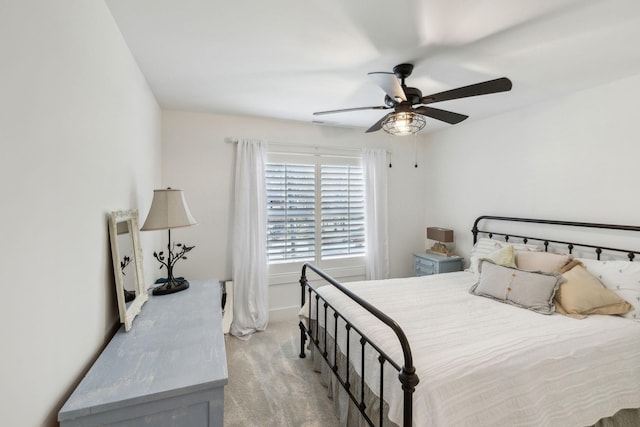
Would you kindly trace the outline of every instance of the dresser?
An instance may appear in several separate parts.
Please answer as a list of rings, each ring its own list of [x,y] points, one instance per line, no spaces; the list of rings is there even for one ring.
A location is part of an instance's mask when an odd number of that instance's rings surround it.
[[[189,289],[169,295],[151,296],[134,322],[131,330],[127,332],[121,327],[59,412],[58,417],[61,426],[134,426],[175,427],[208,426],[223,427],[224,389],[228,379],[221,311],[221,293],[219,280],[191,281]]]
[[[444,273],[449,272],[461,271],[463,268],[463,258],[456,256],[449,257],[428,252],[426,253],[414,253],[414,276],[420,276]]]

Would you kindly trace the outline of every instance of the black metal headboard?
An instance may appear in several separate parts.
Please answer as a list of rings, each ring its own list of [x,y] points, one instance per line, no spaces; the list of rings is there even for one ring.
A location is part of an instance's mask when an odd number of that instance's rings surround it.
[[[550,244],[565,245],[571,254],[575,247],[589,248],[594,249],[598,260],[603,250],[626,254],[629,260],[633,261],[636,254],[640,254],[640,250],[635,250],[614,248],[552,239],[536,236],[525,236],[514,234],[497,232],[479,229],[478,225],[482,220],[518,222],[551,225],[557,225],[575,227],[630,231],[636,232],[640,232],[640,226],[633,226],[580,222],[548,220],[495,216],[480,216],[475,221],[472,229],[473,237],[473,244],[477,243],[478,234],[482,233],[487,235],[491,238],[494,236],[503,236],[505,241],[509,241],[510,238],[520,238],[525,244],[530,240],[542,242],[547,252]]]

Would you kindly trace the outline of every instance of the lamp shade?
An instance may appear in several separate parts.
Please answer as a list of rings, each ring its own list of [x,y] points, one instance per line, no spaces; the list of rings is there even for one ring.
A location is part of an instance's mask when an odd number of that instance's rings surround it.
[[[426,231],[427,237],[428,239],[433,240],[440,242],[445,242],[449,243],[454,241],[454,234],[453,230],[437,227],[428,227]]]
[[[141,229],[142,231],[153,230],[169,229],[189,226],[197,224],[196,220],[192,216],[185,200],[183,190],[167,188],[167,189],[155,189],[151,207],[148,215]]]

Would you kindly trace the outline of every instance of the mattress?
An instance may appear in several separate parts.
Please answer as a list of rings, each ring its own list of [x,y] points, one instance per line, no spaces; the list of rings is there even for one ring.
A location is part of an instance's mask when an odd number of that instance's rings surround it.
[[[416,388],[413,402],[414,426],[583,426],[593,424],[603,417],[612,416],[622,408],[640,408],[640,322],[615,316],[595,315],[581,321],[557,314],[544,315],[471,294],[467,291],[475,281],[475,275],[465,272],[452,273],[414,278],[348,283],[350,289],[386,313],[403,328],[411,345],[416,369],[420,382]],[[391,330],[332,286],[322,286],[317,292],[369,337],[373,337],[382,350],[401,366],[403,361],[401,348],[395,335]],[[388,418],[401,426],[403,394],[395,370],[387,363],[385,367],[385,399],[389,407]],[[379,367],[376,354],[366,345],[365,382],[375,394],[379,389]],[[360,349],[359,336],[351,333],[351,355],[353,366],[360,376]],[[329,310],[326,325],[321,307],[318,323],[333,335],[333,316]],[[344,354],[346,347],[346,336],[343,323],[339,320],[338,347]],[[301,314],[309,315],[309,308],[302,308]],[[315,318],[315,307],[310,311]]]

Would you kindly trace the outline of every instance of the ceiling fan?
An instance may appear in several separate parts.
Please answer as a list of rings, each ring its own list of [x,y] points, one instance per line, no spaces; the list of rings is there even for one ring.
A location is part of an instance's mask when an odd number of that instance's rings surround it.
[[[389,133],[396,135],[408,135],[416,133],[423,128],[426,122],[424,116],[429,117],[451,124],[455,124],[465,120],[469,116],[457,113],[426,106],[427,104],[456,99],[508,91],[512,89],[512,82],[505,77],[462,87],[422,97],[422,92],[416,88],[406,86],[405,79],[410,76],[413,70],[413,64],[399,64],[393,68],[393,73],[387,72],[372,72],[368,74],[377,85],[385,92],[384,105],[379,106],[361,107],[315,112],[314,115],[320,115],[365,110],[384,110],[393,109],[394,111],[385,115],[365,132],[369,133],[383,129]]]

